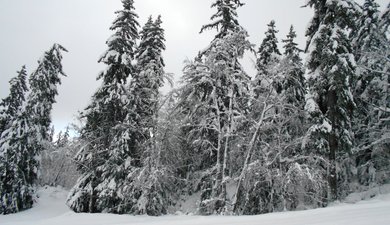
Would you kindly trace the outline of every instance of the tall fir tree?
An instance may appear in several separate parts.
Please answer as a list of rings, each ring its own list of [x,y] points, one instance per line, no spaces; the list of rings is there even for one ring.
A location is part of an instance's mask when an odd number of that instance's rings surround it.
[[[339,175],[348,169],[342,166],[338,166],[341,159],[351,152],[352,145],[351,126],[351,119],[352,111],[355,105],[351,90],[351,83],[354,77],[356,67],[354,57],[350,40],[347,36],[356,12],[355,3],[348,0],[334,0],[330,1],[320,0],[309,0],[308,5],[314,9],[315,13],[307,31],[307,35],[309,40],[307,51],[309,56],[307,60],[308,76],[307,84],[311,98],[308,98],[307,105],[307,109],[311,117],[312,126],[309,130],[309,136],[314,137],[314,141],[308,147],[313,151],[317,151],[328,158],[329,163],[327,167],[328,173],[329,192],[328,197],[329,201],[340,198],[341,189],[337,189],[341,185],[339,181],[346,178]]]
[[[16,213],[23,210],[31,208],[33,204],[33,198],[35,181],[37,177],[38,166],[38,162],[36,159],[36,153],[34,147],[29,143],[37,141],[31,138],[31,132],[34,128],[30,120],[30,116],[26,111],[24,105],[10,123],[9,122],[10,127],[4,131],[0,143],[0,210],[0,214],[5,214]]]
[[[124,124],[125,118],[129,116],[127,84],[130,76],[136,75],[136,68],[132,65],[135,55],[136,40],[138,37],[138,29],[139,25],[137,21],[138,16],[134,11],[134,0],[122,0],[123,9],[116,12],[117,16],[110,28],[114,33],[107,41],[108,49],[98,61],[108,66],[97,78],[102,81],[101,85],[93,96],[92,101],[81,116],[87,121],[81,132],[81,137],[86,144],[79,152],[76,157],[82,176],[71,191],[67,203],[75,212],[111,212],[116,213],[123,210],[119,204],[123,196],[118,190],[124,182],[130,168],[129,165],[133,163],[134,157],[131,151],[130,145],[132,141],[132,136],[129,130],[130,124]]]
[[[133,120],[138,132],[137,136],[136,151],[139,155],[140,161],[140,166],[134,173],[132,177],[132,186],[135,188],[129,192],[129,196],[136,201],[130,213],[156,216],[168,213],[168,208],[172,203],[171,196],[174,183],[173,176],[161,160],[161,147],[158,141],[158,121],[160,97],[159,89],[164,85],[165,74],[164,69],[165,66],[162,54],[165,49],[164,29],[162,27],[161,15],[154,22],[151,16],[140,33],[141,39],[136,53],[137,67],[138,73],[131,82],[130,87],[130,104],[136,116]]]
[[[38,62],[38,67],[32,74],[29,81],[31,90],[26,103],[20,105],[14,118],[11,119],[10,126],[3,132],[0,144],[0,152],[1,184],[0,189],[2,202],[0,212],[5,214],[10,213],[14,213],[26,209],[31,208],[33,204],[33,195],[37,181],[39,166],[39,155],[49,138],[49,128],[51,121],[51,111],[55,100],[55,96],[58,94],[57,87],[61,82],[60,75],[64,75],[61,64],[62,58],[62,52],[67,50],[60,45],[54,44],[50,50],[44,53],[43,57]]]
[[[155,118],[157,114],[159,93],[159,88],[163,87],[165,74],[164,71],[164,61],[162,57],[162,51],[165,50],[164,37],[164,31],[161,26],[161,16],[159,16],[154,23],[150,16],[141,33],[141,41],[138,48],[136,57],[137,61],[137,67],[138,73],[131,84],[131,89],[135,98],[132,104],[136,106],[135,110],[142,120],[143,120],[139,127],[144,127],[145,131],[143,136],[147,137],[155,127],[156,123]]]
[[[20,115],[22,111],[22,108],[25,104],[26,93],[28,90],[26,82],[27,73],[24,65],[18,74],[18,75],[10,80],[10,92],[9,96],[2,100],[0,105],[1,109],[0,116],[0,192],[0,214],[7,214],[17,212],[21,209],[30,208],[32,203],[31,194],[31,190],[25,190],[26,187],[21,184],[15,184],[12,180],[22,180],[22,172],[17,168],[19,159],[14,160],[17,156],[17,149],[10,148],[11,141],[10,138],[9,129],[13,126],[17,126],[21,124],[14,124],[14,121],[18,121]],[[20,194],[23,192],[27,194]],[[18,134],[14,134],[15,137]]]

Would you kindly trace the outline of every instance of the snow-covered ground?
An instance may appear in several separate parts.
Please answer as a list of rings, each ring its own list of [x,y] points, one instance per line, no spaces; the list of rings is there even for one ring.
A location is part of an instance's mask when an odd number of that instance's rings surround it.
[[[38,192],[39,198],[33,209],[16,214],[4,216],[0,214],[0,225],[159,225],[264,225],[307,225],[311,224],[320,225],[390,225],[390,194],[382,194],[371,199],[362,201],[357,200],[370,198],[375,193],[371,192],[351,195],[348,199],[348,203],[339,203],[327,208],[303,211],[275,213],[256,216],[211,216],[207,217],[197,216],[167,216],[159,217],[137,216],[121,215],[99,214],[77,214],[70,211],[64,204],[67,194],[63,189],[49,187],[42,189]],[[384,188],[390,190],[390,185]]]

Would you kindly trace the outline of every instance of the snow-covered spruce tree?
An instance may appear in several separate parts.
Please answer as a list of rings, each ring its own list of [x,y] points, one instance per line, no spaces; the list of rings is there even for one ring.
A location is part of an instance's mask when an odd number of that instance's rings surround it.
[[[243,29],[238,32],[230,32],[222,38],[218,38],[213,41],[209,50],[204,55],[203,61],[188,62],[184,70],[184,75],[183,80],[185,85],[182,89],[179,105],[184,114],[187,115],[187,123],[188,140],[193,150],[204,156],[207,163],[200,161],[194,162],[197,170],[203,170],[201,180],[198,187],[195,187],[195,191],[201,191],[201,200],[199,212],[203,214],[222,213],[230,210],[229,207],[226,186],[229,181],[230,167],[231,162],[229,158],[236,145],[233,144],[238,137],[238,129],[245,118],[249,89],[250,80],[237,60],[242,57],[245,51],[251,49],[251,45],[247,39],[248,35]]]
[[[31,142],[30,135],[31,129],[34,129],[30,122],[30,118],[24,107],[23,107],[11,121],[8,129],[4,131],[0,143],[0,204],[0,214],[5,214],[16,213],[23,210],[31,208],[33,204],[33,197],[35,180],[37,176],[37,171],[38,163],[36,159],[34,150],[29,142]]]
[[[16,116],[20,109],[20,108],[25,100],[26,94],[28,88],[26,83],[27,71],[24,65],[19,72],[18,70],[18,75],[9,81],[10,87],[10,91],[9,96],[1,100],[0,107],[0,137],[4,130],[6,130],[9,126],[8,122],[12,121],[12,119]]]
[[[0,185],[0,214],[7,214],[17,212],[21,209],[30,208],[32,203],[31,198],[30,200],[31,195],[29,190],[25,191],[26,195],[20,195],[21,191],[17,188],[26,188],[21,185],[19,186],[14,186],[13,180],[18,180],[22,179],[21,174],[17,169],[17,163],[11,159],[15,158],[17,153],[12,151],[9,146],[9,128],[14,125],[14,120],[16,122],[22,110],[22,106],[24,105],[26,93],[28,90],[26,83],[27,72],[24,65],[18,74],[18,75],[10,80],[10,95],[1,101],[0,105],[1,109],[0,114]]]
[[[164,85],[165,72],[164,71],[164,62],[162,57],[162,53],[165,48],[164,30],[161,26],[161,15],[154,22],[150,17],[140,33],[141,39],[136,53],[137,67],[137,72],[130,84],[130,106],[137,117],[133,120],[138,130],[137,141],[137,151],[140,155],[140,165],[142,166],[127,177],[131,180],[131,187],[125,187],[127,195],[123,205],[132,205],[130,213],[139,214],[145,214],[155,216],[166,214],[168,207],[172,204],[171,195],[174,184],[173,176],[165,164],[161,160],[161,143],[159,142],[158,121],[160,97],[159,89]]]
[[[366,0],[363,6],[363,15],[359,20],[360,28],[353,37],[355,40],[355,50],[358,57],[358,75],[355,87],[354,96],[358,105],[354,122],[355,143],[354,154],[356,158],[357,176],[359,184],[366,186],[371,186],[388,182],[390,178],[388,163],[384,163],[389,160],[390,154],[387,150],[390,142],[389,135],[390,133],[388,120],[390,115],[388,111],[390,98],[389,97],[389,74],[390,62],[389,58],[390,48],[389,40],[387,34],[388,18],[386,18],[386,9],[382,17],[374,0]]]
[[[254,80],[255,92],[257,96],[260,90],[257,90],[257,87],[261,86],[261,81],[262,83],[261,77],[266,76],[271,72],[266,69],[273,68],[268,64],[276,64],[279,62],[281,54],[277,45],[278,41],[275,34],[279,32],[276,29],[274,19],[267,25],[268,29],[265,33],[265,37],[262,42],[257,52],[258,57],[257,60],[256,65],[258,72]]]
[[[348,192],[343,185],[347,182],[347,176],[342,175],[350,172],[351,163],[340,164],[343,159],[350,160],[348,155],[351,151],[352,146],[351,125],[351,119],[352,111],[355,106],[351,91],[351,84],[354,78],[356,66],[352,49],[348,33],[356,12],[356,5],[352,2],[348,0],[334,0],[330,1],[322,0],[310,0],[307,5],[315,9],[315,13],[306,34],[308,37],[308,53],[307,66],[308,70],[307,83],[310,95],[307,102],[307,109],[311,118],[312,125],[307,136],[314,139],[305,147],[309,150],[328,157],[327,172],[327,177],[329,185],[328,198],[329,202],[341,198],[344,192]]]
[[[125,119],[132,115],[129,106],[127,84],[130,76],[136,74],[136,69],[132,64],[135,54],[135,47],[138,36],[138,27],[137,16],[134,10],[134,0],[122,0],[123,9],[116,12],[117,16],[110,29],[115,32],[107,41],[108,49],[98,61],[106,64],[107,68],[97,77],[103,82],[92,98],[92,102],[80,116],[85,119],[85,125],[81,132],[81,140],[85,143],[76,156],[77,163],[81,176],[75,186],[70,193],[67,203],[75,212],[107,212],[116,213],[123,212],[125,206],[119,204],[124,196],[120,191],[126,180],[126,176],[131,172],[137,156],[132,152],[133,134],[135,129],[132,123],[125,123]]]
[[[11,121],[9,127],[3,132],[0,144],[0,150],[1,184],[0,188],[1,196],[1,205],[0,212],[5,214],[10,213],[14,213],[26,209],[31,208],[33,204],[33,194],[37,181],[39,162],[38,158],[48,139],[49,126],[51,122],[51,112],[53,103],[55,103],[55,96],[58,94],[57,87],[61,80],[59,75],[64,75],[61,64],[62,58],[61,51],[66,51],[62,46],[55,44],[49,51],[45,52],[43,56],[38,62],[38,67],[29,78],[31,91],[27,99],[27,103],[20,106],[15,116]]]

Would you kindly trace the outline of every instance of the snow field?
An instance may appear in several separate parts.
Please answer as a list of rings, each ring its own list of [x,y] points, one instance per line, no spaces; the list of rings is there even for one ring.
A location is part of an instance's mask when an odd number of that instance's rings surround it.
[[[38,198],[34,208],[17,214],[7,215],[0,215],[0,224],[3,225],[277,225],[382,225],[386,225],[390,224],[390,194],[382,194],[371,199],[356,202],[361,199],[366,199],[375,194],[382,193],[389,193],[390,189],[390,184],[381,188],[351,195],[347,198],[348,202],[355,202],[357,203],[337,203],[327,208],[302,211],[274,213],[255,216],[189,216],[185,215],[173,216],[174,215],[158,217],[103,214],[77,214],[69,210],[65,204],[65,200],[68,192],[60,188],[45,187],[39,190],[37,194]]]

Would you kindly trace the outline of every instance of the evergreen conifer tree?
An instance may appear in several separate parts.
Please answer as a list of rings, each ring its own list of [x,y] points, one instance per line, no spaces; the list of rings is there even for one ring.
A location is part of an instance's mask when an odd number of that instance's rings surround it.
[[[117,16],[110,29],[115,32],[107,41],[108,49],[98,61],[104,63],[108,66],[98,77],[102,84],[93,96],[91,104],[86,109],[82,116],[87,121],[82,130],[81,137],[86,144],[76,157],[82,176],[72,190],[67,203],[75,212],[108,212],[117,213],[123,210],[119,204],[123,196],[119,190],[126,178],[135,157],[132,153],[130,147],[132,139],[132,132],[128,132],[132,125],[123,122],[130,114],[127,85],[130,77],[136,73],[136,68],[132,65],[135,55],[136,40],[138,37],[138,28],[137,15],[134,11],[134,0],[122,0],[123,9],[116,12]]]
[[[0,214],[5,214],[14,213],[26,208],[30,208],[32,203],[31,194],[32,190],[27,188],[21,183],[17,184],[14,180],[23,181],[22,173],[18,168],[21,158],[14,159],[18,157],[18,149],[12,149],[10,145],[14,140],[11,141],[10,136],[16,136],[20,134],[9,134],[9,129],[15,125],[20,129],[20,124],[14,124],[14,121],[19,121],[22,108],[25,104],[25,97],[28,90],[26,82],[27,73],[24,65],[18,74],[18,75],[10,80],[10,92],[9,96],[2,100],[1,104],[0,121],[0,199]],[[27,152],[21,151],[25,154]],[[23,191],[26,194],[22,194]]]
[[[342,190],[338,188],[341,180],[346,178],[340,175],[344,171],[337,170],[338,164],[347,154],[351,152],[352,145],[351,128],[351,117],[352,111],[355,106],[351,91],[351,83],[354,77],[356,67],[351,45],[350,40],[347,35],[356,11],[355,4],[348,0],[335,0],[331,1],[319,0],[309,0],[308,5],[315,9],[315,13],[311,23],[307,31],[307,35],[309,40],[307,49],[309,56],[307,61],[308,73],[308,79],[307,83],[311,98],[308,99],[306,107],[311,117],[312,126],[309,130],[309,136],[314,138],[310,146],[305,146],[316,152],[327,157],[329,161],[328,167],[328,177],[329,189],[328,200],[334,200],[339,198]],[[341,168],[341,170],[345,170],[348,168]]]
[[[128,203],[134,205],[130,212],[136,214],[145,214],[155,216],[166,214],[169,206],[172,204],[171,193],[174,181],[172,179],[173,176],[161,160],[161,147],[158,141],[158,121],[160,96],[159,89],[163,86],[165,75],[164,68],[165,64],[161,54],[165,48],[164,30],[161,26],[162,22],[160,15],[154,22],[151,16],[140,33],[141,39],[136,53],[137,67],[138,72],[134,77],[130,84],[130,102],[129,107],[133,108],[132,112],[137,116],[132,120],[137,130],[137,134],[136,151],[139,155],[140,160],[139,166],[133,174],[131,178],[133,190],[128,191],[128,197],[132,198],[135,203]]]
[[[36,159],[36,153],[34,147],[29,143],[37,141],[31,139],[30,134],[31,130],[34,129],[30,120],[31,119],[23,106],[11,121],[10,126],[7,130],[4,131],[0,142],[0,210],[0,214],[16,213],[23,210],[31,208],[33,204],[33,199],[34,187],[37,176],[38,163]]]

